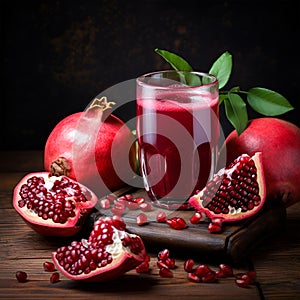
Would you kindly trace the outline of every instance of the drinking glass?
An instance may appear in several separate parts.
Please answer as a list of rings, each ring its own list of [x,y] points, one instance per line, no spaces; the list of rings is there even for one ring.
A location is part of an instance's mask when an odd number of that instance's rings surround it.
[[[220,133],[219,114],[219,95],[217,78],[213,75],[201,72],[167,70],[149,73],[137,78],[136,100],[137,104],[137,125],[138,155],[145,189],[149,197],[155,205],[168,209],[185,209],[189,207],[187,201],[192,194],[203,188],[215,172],[218,149],[218,142]]]

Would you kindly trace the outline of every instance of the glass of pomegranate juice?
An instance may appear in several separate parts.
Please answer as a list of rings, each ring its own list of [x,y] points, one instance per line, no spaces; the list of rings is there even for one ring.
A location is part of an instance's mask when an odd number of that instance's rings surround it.
[[[186,201],[195,191],[203,188],[215,172],[220,131],[219,116],[219,95],[217,78],[212,75],[199,72],[170,70],[150,73],[137,78],[136,100],[137,104],[137,134],[139,153],[139,158],[145,189],[148,195],[155,205],[171,210],[188,208]]]

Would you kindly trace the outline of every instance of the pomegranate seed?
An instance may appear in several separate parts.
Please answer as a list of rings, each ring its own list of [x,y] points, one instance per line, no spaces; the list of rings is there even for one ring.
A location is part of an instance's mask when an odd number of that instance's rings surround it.
[[[140,198],[135,198],[134,201],[135,202],[139,204],[139,205],[145,202],[145,199],[142,197],[138,197]]]
[[[233,271],[231,267],[225,264],[221,264],[219,265],[220,269],[225,276],[228,277],[232,277],[233,275]]]
[[[249,287],[249,280],[243,279],[236,279],[235,282],[239,287],[245,288]]]
[[[117,229],[123,231],[121,230],[125,231],[126,227],[126,225],[122,217],[117,215],[114,215],[111,219],[112,225]]]
[[[147,223],[148,219],[146,215],[144,213],[140,213],[136,218],[136,221],[137,225],[141,226]]]
[[[140,265],[139,264],[136,268],[136,272],[139,273],[145,273],[149,271],[150,269],[149,262],[147,261],[142,262]]]
[[[148,203],[148,202],[144,202],[140,204],[139,205],[140,209],[145,212],[148,212],[152,210],[152,208],[151,204]]]
[[[16,278],[18,281],[19,282],[26,282],[27,280],[27,273],[23,271],[17,271],[16,274]]]
[[[254,284],[256,280],[256,272],[253,270],[251,270],[247,272],[247,274],[249,278],[249,282],[250,284]]]
[[[106,199],[102,199],[100,202],[100,206],[102,209],[106,209],[110,208],[111,203],[110,203],[109,199],[105,198]]]
[[[171,218],[166,220],[166,223],[171,227],[174,229],[179,230],[187,228],[187,224],[186,224],[185,220],[179,217],[173,217]]]
[[[174,276],[172,271],[170,269],[162,267],[159,271],[159,275],[162,277],[167,278],[172,278]]]
[[[164,261],[168,258],[169,258],[170,252],[170,250],[166,248],[166,249],[163,250],[158,253],[158,259]]]
[[[227,277],[223,272],[222,270],[217,270],[216,273],[216,277],[219,278],[223,278]]]
[[[208,229],[210,233],[218,233],[222,232],[222,227],[217,224],[216,224],[212,222],[210,222],[208,226]]]
[[[157,261],[157,266],[159,269],[164,268],[168,268],[168,267],[165,263],[164,261],[160,260]]]
[[[185,261],[184,264],[184,270],[187,272],[192,272],[193,270],[194,265],[194,261],[193,259],[189,259]]]
[[[175,259],[173,258],[168,257],[165,261],[164,261],[168,268],[170,269],[174,269],[175,267]]]
[[[166,222],[166,216],[165,212],[159,212],[156,217],[157,222],[162,223]]]
[[[46,261],[46,262],[43,263],[43,265],[44,271],[48,272],[52,272],[55,271],[55,265],[51,262]]]
[[[212,271],[210,271],[202,277],[202,282],[207,283],[212,283],[217,281],[216,272]]]
[[[60,278],[60,276],[58,272],[54,272],[51,276],[50,278],[50,282],[52,283],[56,283],[59,282]]]
[[[135,202],[128,202],[127,205],[128,209],[132,210],[136,210],[139,209],[139,204]]]
[[[196,212],[190,219],[190,223],[193,224],[198,224],[200,221],[202,217],[202,215],[198,212]]]
[[[150,262],[150,256],[148,255],[146,255],[144,259],[144,261]]]
[[[197,274],[191,273],[189,272],[187,276],[188,276],[189,281],[197,283],[201,282],[201,278],[196,275]]]
[[[206,265],[202,264],[198,266],[197,266],[194,271],[194,272],[197,276],[202,277],[204,276],[212,270]]]

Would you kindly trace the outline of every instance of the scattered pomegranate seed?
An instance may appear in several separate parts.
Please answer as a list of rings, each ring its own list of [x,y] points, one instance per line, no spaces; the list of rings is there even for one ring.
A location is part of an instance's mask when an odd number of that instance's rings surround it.
[[[150,268],[149,263],[148,261],[145,261],[143,262],[139,265],[136,267],[136,272],[139,273],[145,273],[149,272]]]
[[[185,261],[184,265],[184,269],[185,271],[190,273],[191,271],[192,273],[194,265],[194,261],[193,259],[189,259]]]
[[[136,210],[140,208],[138,203],[134,202],[128,202],[127,205],[128,209],[131,210]]]
[[[147,202],[142,202],[144,203],[139,204],[140,209],[145,212],[148,212],[152,210],[152,208],[151,204]]]
[[[172,278],[174,276],[172,271],[170,269],[162,267],[159,271],[159,275],[162,277],[167,278]]]
[[[60,276],[58,272],[54,272],[51,276],[50,278],[50,282],[52,283],[56,283],[59,282],[60,278]]]
[[[148,219],[146,215],[144,213],[140,213],[136,218],[136,221],[137,225],[141,226],[147,223]]]
[[[27,280],[27,273],[23,271],[17,271],[16,274],[16,278],[18,281],[19,282],[26,282]]]
[[[211,271],[211,270],[207,265],[203,264],[202,264],[198,266],[197,266],[194,271],[194,272],[197,276],[202,277],[206,275],[207,273]]]
[[[212,222],[210,224],[209,222],[208,229],[210,233],[218,233],[222,232],[222,226],[219,225]]]
[[[110,208],[111,204],[109,199],[105,198],[105,199],[100,200],[100,206],[102,209],[106,209]]]
[[[135,198],[134,201],[135,202],[139,204],[139,205],[145,202],[145,199],[142,197],[138,197],[140,198]]]
[[[158,259],[164,261],[168,258],[169,258],[170,252],[170,250],[166,248],[166,249],[163,250],[158,253]]]
[[[195,282],[197,283],[201,282],[201,278],[199,277],[194,273],[189,272],[187,276],[188,276],[188,278],[191,282]]]
[[[196,212],[190,219],[190,223],[193,224],[198,224],[202,218],[202,215],[198,212]]]
[[[179,217],[173,217],[171,218],[166,220],[166,223],[171,227],[174,229],[179,230],[187,228],[187,225],[184,219]]]
[[[169,267],[167,268],[174,269],[175,267],[175,259],[173,258],[168,257],[164,262],[165,262],[165,264]]]
[[[226,264],[220,264],[219,267],[222,272],[225,276],[226,277],[232,277],[233,275],[233,271],[231,267]]]
[[[156,217],[157,222],[162,223],[166,222],[166,216],[165,212],[159,212]]]
[[[168,268],[168,267],[165,263],[164,261],[160,260],[157,261],[157,266],[159,269],[164,268]]]
[[[207,283],[212,283],[217,281],[216,272],[212,271],[210,271],[202,277],[202,282]]]
[[[55,270],[55,265],[51,262],[46,261],[46,262],[43,263],[43,265],[44,271],[49,272],[54,272]]]
[[[249,286],[249,280],[243,279],[236,279],[235,282],[238,286],[244,288],[248,288]]]

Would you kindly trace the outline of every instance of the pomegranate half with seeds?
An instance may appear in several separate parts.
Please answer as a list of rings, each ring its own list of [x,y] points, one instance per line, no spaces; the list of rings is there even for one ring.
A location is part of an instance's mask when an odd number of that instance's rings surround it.
[[[237,158],[226,168],[221,169],[205,187],[198,193],[190,198],[188,203],[200,212],[204,212],[208,218],[222,220],[222,222],[227,222],[238,221],[254,215],[263,207],[266,196],[266,190],[262,165],[261,153],[257,152],[251,158],[248,154],[243,154]]]
[[[93,192],[83,185],[65,176],[52,176],[47,172],[41,172],[28,174],[18,183],[14,190],[13,205],[15,209],[26,222],[28,225],[39,233],[46,236],[73,236],[81,229],[84,219],[96,204],[98,200],[97,196]]]
[[[80,241],[74,241],[69,245],[60,247],[56,251],[52,253],[52,258],[57,268],[63,275],[72,280],[93,281],[104,281],[116,278],[135,268],[145,261],[146,257],[146,251],[142,240],[138,235],[126,233],[125,229],[126,225],[120,217],[106,217],[100,218],[94,223],[94,227],[88,239],[83,239]]]

